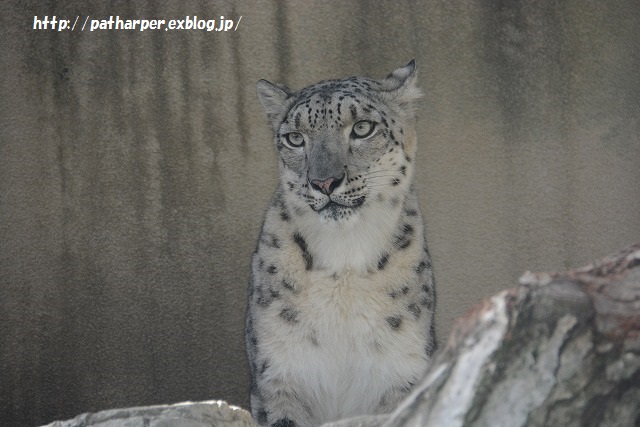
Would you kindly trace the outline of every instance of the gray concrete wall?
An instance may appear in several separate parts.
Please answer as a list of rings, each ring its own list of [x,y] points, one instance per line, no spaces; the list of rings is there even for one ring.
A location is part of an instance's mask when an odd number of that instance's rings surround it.
[[[205,2],[201,1],[91,2],[70,0],[57,2],[15,1],[2,5],[0,20],[0,419],[3,425],[32,425],[108,408],[216,398],[247,406],[247,383],[242,334],[249,260],[276,177],[276,159],[264,114],[255,95],[254,82],[262,77],[301,88],[320,79],[358,74],[381,77],[415,56],[426,96],[420,110],[417,186],[421,194],[439,288],[439,334],[443,339],[455,319],[481,298],[513,284],[524,270],[560,270],[581,264],[640,240],[640,3],[634,0],[608,1],[361,1]],[[120,18],[242,18],[236,32],[144,31],[57,32],[31,29],[34,15],[65,17]]]

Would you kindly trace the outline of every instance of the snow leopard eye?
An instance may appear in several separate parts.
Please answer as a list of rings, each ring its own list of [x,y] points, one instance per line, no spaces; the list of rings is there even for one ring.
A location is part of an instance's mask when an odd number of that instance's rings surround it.
[[[297,148],[303,146],[305,141],[304,137],[301,133],[297,132],[291,132],[284,135],[286,143],[290,148]]]
[[[354,125],[352,129],[352,133],[351,137],[353,138],[360,139],[365,138],[373,134],[376,129],[375,123],[363,120],[358,122]]]

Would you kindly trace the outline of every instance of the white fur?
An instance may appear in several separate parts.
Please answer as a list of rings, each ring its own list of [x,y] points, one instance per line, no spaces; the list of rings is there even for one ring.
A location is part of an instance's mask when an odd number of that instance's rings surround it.
[[[337,281],[316,272],[313,276],[314,286],[302,290],[300,297],[301,304],[297,305],[303,323],[294,329],[283,328],[275,322],[267,327],[271,334],[266,343],[275,359],[273,365],[279,367],[269,372],[273,377],[286,381],[295,381],[298,389],[314,404],[312,410],[314,421],[320,423],[353,416],[376,413],[383,395],[389,388],[405,386],[408,378],[414,381],[420,378],[426,366],[427,358],[424,352],[424,332],[422,326],[400,334],[385,327],[384,319],[389,313],[388,297],[386,287],[374,284],[366,274],[352,273],[345,274]],[[315,331],[314,344],[302,331]]]
[[[400,208],[395,210],[367,207],[355,212],[354,216],[343,222],[329,221],[319,221],[311,215],[301,218],[299,222],[301,232],[308,240],[310,250],[319,267],[333,272],[352,271],[364,272],[375,267],[381,254],[388,245],[390,237],[397,226],[397,222],[400,215]]]

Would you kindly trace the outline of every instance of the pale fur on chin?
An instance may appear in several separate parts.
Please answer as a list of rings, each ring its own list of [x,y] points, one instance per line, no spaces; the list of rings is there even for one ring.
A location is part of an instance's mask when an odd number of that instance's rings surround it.
[[[378,261],[385,248],[389,243],[397,224],[402,208],[390,209],[382,209],[371,206],[365,206],[355,209],[354,215],[344,221],[319,220],[318,215],[306,215],[295,219],[300,231],[307,239],[311,251],[319,267],[337,273],[347,270],[362,272],[375,268]]]

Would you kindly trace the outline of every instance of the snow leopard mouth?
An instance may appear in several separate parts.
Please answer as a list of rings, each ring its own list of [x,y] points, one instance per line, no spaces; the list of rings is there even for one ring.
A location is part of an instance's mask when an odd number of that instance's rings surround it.
[[[317,210],[318,213],[329,214],[330,217],[336,218],[340,216],[340,214],[350,210],[354,210],[358,208],[363,204],[365,200],[365,196],[361,196],[356,199],[352,200],[350,204],[346,204],[340,203],[330,199],[324,206]]]

